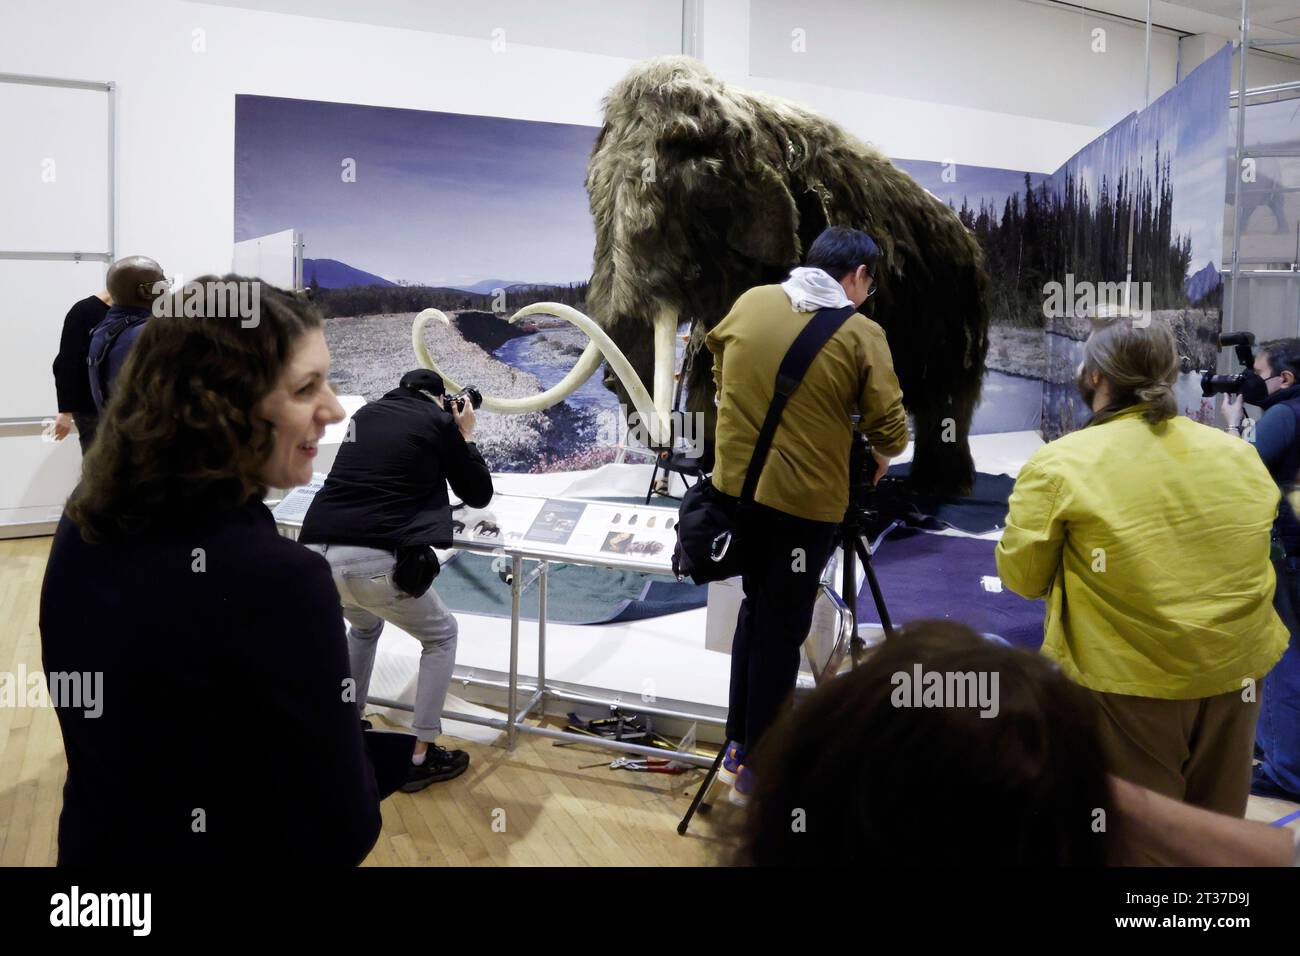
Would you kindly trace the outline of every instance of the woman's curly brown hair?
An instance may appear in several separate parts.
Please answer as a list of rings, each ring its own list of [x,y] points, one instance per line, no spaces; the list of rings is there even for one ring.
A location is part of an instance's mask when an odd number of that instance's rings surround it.
[[[260,472],[274,445],[273,426],[254,412],[258,404],[277,384],[297,338],[322,324],[321,313],[310,303],[258,280],[236,275],[200,277],[173,294],[169,311],[148,320],[119,372],[92,446],[84,461],[81,482],[69,502],[66,512],[89,543],[142,534],[161,525],[212,517],[266,493]],[[197,299],[190,290],[210,282],[259,283],[256,322],[215,315],[214,300],[203,296],[202,316],[184,315],[186,303]]]

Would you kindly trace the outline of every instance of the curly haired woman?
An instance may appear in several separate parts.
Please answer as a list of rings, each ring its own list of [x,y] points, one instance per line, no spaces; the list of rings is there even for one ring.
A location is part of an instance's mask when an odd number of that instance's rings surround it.
[[[348,660],[337,596],[326,561],[279,534],[263,499],[267,490],[307,483],[324,428],[344,415],[326,379],[330,361],[319,312],[307,303],[263,284],[257,319],[252,325],[208,305],[202,315],[150,318],[129,354],[54,539],[41,595],[40,624],[46,673],[98,674],[103,691],[99,713],[63,704],[57,708],[69,767],[59,830],[59,863],[204,864],[270,857],[299,862],[359,864],[380,831],[379,789],[352,701],[347,700]],[[230,275],[224,281],[257,282]]]

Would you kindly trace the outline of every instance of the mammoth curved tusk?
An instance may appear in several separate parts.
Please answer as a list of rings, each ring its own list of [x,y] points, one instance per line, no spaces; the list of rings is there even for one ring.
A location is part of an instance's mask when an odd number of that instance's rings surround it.
[[[483,407],[494,412],[513,414],[540,411],[563,400],[596,372],[602,360],[608,360],[615,373],[622,382],[642,420],[652,429],[656,428],[659,417],[655,411],[655,404],[626,357],[603,329],[590,318],[570,306],[556,303],[535,303],[518,311],[507,320],[513,323],[529,315],[546,314],[562,318],[581,329],[591,340],[578,360],[562,380],[540,394],[523,398],[505,398],[483,395]],[[440,310],[429,308],[417,314],[412,327],[412,345],[419,363],[439,374],[449,390],[459,390],[462,386],[439,369],[429,352],[424,340],[424,327],[434,318],[450,326],[449,318]]]
[[[523,398],[504,398],[484,394],[483,407],[494,412],[509,414],[517,414],[541,410],[564,399],[596,372],[602,360],[599,349],[591,342],[567,375],[558,383],[540,394]],[[449,318],[440,310],[429,308],[418,314],[412,326],[412,343],[418,363],[440,374],[449,391],[459,391],[463,386],[440,369],[429,352],[424,340],[424,328],[430,320],[436,319],[450,326]]]

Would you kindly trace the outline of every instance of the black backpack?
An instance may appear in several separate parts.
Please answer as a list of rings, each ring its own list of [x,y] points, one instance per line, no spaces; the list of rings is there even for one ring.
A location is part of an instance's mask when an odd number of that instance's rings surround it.
[[[101,322],[92,330],[90,348],[87,361],[92,397],[98,410],[102,413],[108,401],[107,361],[120,337],[127,329],[147,322],[148,316],[118,314]]]

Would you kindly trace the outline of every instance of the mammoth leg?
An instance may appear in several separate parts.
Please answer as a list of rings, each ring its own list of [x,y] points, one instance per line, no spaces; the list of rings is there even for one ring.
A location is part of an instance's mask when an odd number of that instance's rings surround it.
[[[686,411],[689,416],[693,451],[699,451],[701,468],[708,473],[713,468],[717,419],[717,407],[714,401],[715,387],[712,370],[712,354],[705,344],[704,339],[708,331],[701,322],[694,322],[691,337],[687,347],[691,356],[685,387],[687,391]]]
[[[975,471],[969,445],[969,432],[975,409],[979,401],[981,382],[979,377],[972,376],[967,379],[950,383],[950,396],[945,400],[913,408],[914,438],[914,454],[908,485],[919,493],[946,496],[968,495],[973,487]]]

